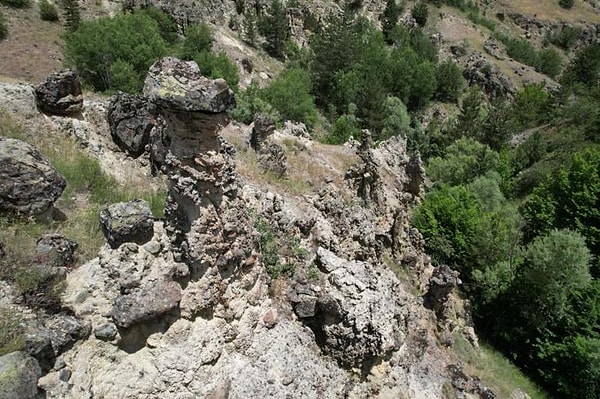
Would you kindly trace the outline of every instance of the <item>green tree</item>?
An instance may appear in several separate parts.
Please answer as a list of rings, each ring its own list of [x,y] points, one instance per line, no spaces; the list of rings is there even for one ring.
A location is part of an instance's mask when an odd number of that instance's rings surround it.
[[[215,54],[210,51],[202,51],[195,56],[194,61],[198,64],[200,71],[204,76],[212,78],[223,78],[233,90],[237,90],[239,79],[237,67],[227,56],[223,51],[218,54]]]
[[[214,39],[211,28],[205,23],[198,23],[200,24],[193,25],[187,28],[185,34],[185,38],[182,45],[180,53],[180,57],[185,60],[192,60],[200,54],[204,52],[210,52],[212,48],[212,44]]]
[[[290,30],[287,18],[287,10],[284,4],[279,0],[272,0],[269,8],[267,14],[260,17],[258,26],[260,32],[266,37],[266,44],[265,48],[268,53],[275,58],[284,59],[285,57],[285,47],[290,35]]]
[[[311,84],[310,75],[306,71],[299,69],[290,69],[283,72],[264,89],[263,96],[279,113],[284,120],[291,120],[299,122],[304,122],[308,127],[312,127],[317,119],[317,111],[311,91]]]
[[[436,97],[442,101],[453,102],[457,100],[466,85],[466,82],[462,75],[462,72],[458,66],[451,60],[440,63],[436,68],[436,82],[437,80]]]
[[[173,16],[165,11],[154,6],[148,6],[142,10],[151,18],[156,21],[159,27],[160,33],[165,43],[171,46],[175,45],[179,41],[179,37],[177,24]]]
[[[133,14],[121,15],[111,18],[104,18],[81,22],[78,29],[66,35],[65,56],[68,64],[76,69],[84,82],[99,91],[112,90],[130,90],[134,87],[136,92],[141,90],[149,66],[167,53],[167,47],[161,36],[157,22],[143,13],[136,12]],[[112,65],[118,62],[117,67]]]
[[[411,121],[411,118],[404,103],[399,99],[395,97],[389,97],[385,100],[384,107],[384,111],[386,116],[383,122],[383,129],[377,139],[381,140],[385,140],[391,137],[399,135],[403,137],[411,137],[412,129],[410,125]]]
[[[553,100],[549,93],[545,90],[545,82],[537,84],[530,84],[526,85],[520,90],[516,94],[513,106],[513,116],[520,127],[525,128],[530,128],[538,126],[543,123],[548,121],[552,115]]]
[[[47,0],[40,0],[38,4],[39,6],[40,18],[43,20],[53,22],[58,21],[59,17],[57,7],[52,3]]]
[[[562,65],[562,58],[557,50],[551,48],[541,49],[538,55],[538,61],[536,66],[536,70],[547,75],[552,78],[556,77],[560,74]]]
[[[567,9],[571,9],[572,8],[574,4],[574,0],[559,0],[559,5],[563,8]]]
[[[429,10],[427,4],[423,1],[418,1],[414,6],[411,11],[411,15],[415,20],[418,25],[422,27],[426,24],[429,14]]]
[[[577,84],[581,84],[588,87],[592,87],[596,86],[600,75],[600,43],[592,43],[578,51],[563,74],[562,83],[568,85]]]
[[[391,41],[390,38],[390,34],[397,23],[401,9],[396,2],[396,0],[386,0],[386,6],[382,15],[382,31],[387,41]]]

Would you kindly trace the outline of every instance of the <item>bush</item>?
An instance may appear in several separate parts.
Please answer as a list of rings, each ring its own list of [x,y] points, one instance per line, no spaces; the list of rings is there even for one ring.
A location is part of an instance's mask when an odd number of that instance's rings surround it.
[[[25,339],[20,324],[20,318],[7,309],[0,308],[0,356],[16,351],[21,350],[25,347]]]
[[[436,67],[436,78],[437,82],[436,97],[442,101],[453,102],[457,100],[466,84],[466,82],[462,75],[462,72],[458,66],[452,61],[448,60],[440,64]]]
[[[415,20],[418,25],[422,27],[426,24],[428,18],[429,12],[427,4],[423,1],[418,1],[415,5],[411,11],[411,15]]]
[[[40,18],[45,21],[55,22],[59,19],[57,6],[47,0],[39,0],[39,6]]]
[[[234,63],[230,61],[226,54],[223,52],[216,54],[209,51],[204,51],[196,55],[194,61],[198,64],[200,71],[203,75],[214,79],[219,78],[223,78],[233,90],[237,90],[239,79],[237,67]]]
[[[30,0],[0,0],[0,4],[14,8],[26,8],[30,6],[31,4]]]
[[[574,27],[569,25],[565,25],[558,31],[554,31],[550,33],[546,36],[546,40],[551,43],[565,50],[568,50],[578,41],[582,34],[582,28]]]
[[[142,12],[136,12],[132,14],[81,22],[78,29],[66,36],[65,56],[68,64],[78,71],[84,83],[99,91],[114,90],[137,92],[141,90],[148,69],[152,63],[167,53],[167,47],[161,36],[157,22]]]
[[[539,53],[536,68],[539,72],[543,73],[552,78],[554,78],[560,74],[562,63],[562,59],[558,51],[552,48],[542,49]]]
[[[566,9],[570,9],[572,8],[574,4],[574,0],[559,0],[559,4],[562,8]]]
[[[275,122],[277,122],[281,119],[277,111],[266,101],[262,97],[262,91],[255,82],[252,82],[246,89],[238,94],[236,98],[236,107],[229,112],[230,117],[237,121],[247,124],[251,124],[253,122],[255,114],[261,113],[266,115]]]
[[[3,13],[1,11],[0,14],[0,40],[1,40],[5,39],[8,35],[8,29],[6,20]]]
[[[78,0],[62,0],[62,6],[64,10],[65,16],[65,27],[68,32],[73,32],[77,30],[79,26],[81,18],[80,17],[80,11],[79,4]]]

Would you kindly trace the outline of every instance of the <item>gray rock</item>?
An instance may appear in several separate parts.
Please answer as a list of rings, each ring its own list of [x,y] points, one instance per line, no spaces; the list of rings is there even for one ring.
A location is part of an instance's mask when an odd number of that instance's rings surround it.
[[[269,136],[273,134],[275,130],[275,122],[268,116],[260,113],[255,115],[253,125],[250,141],[250,145],[256,152],[260,149]]]
[[[154,63],[150,68],[144,84],[143,94],[161,108],[190,112],[221,113],[235,107],[234,93],[223,79],[212,80],[201,75],[198,65],[192,61],[183,61],[173,57],[166,57]]]
[[[153,104],[147,99],[141,96],[120,93],[112,98],[108,106],[107,115],[107,119],[110,129],[111,135],[115,143],[126,153],[135,158],[141,155],[144,151],[150,139],[150,133],[156,124],[156,111]]]
[[[23,352],[17,351],[5,355],[0,357],[0,398],[29,399],[37,398],[38,389],[37,386],[37,381],[40,377],[42,373],[37,361]]]
[[[316,312],[317,297],[314,296],[302,294],[298,296],[298,301],[294,307],[295,312],[299,318],[306,318],[315,316]]]
[[[26,215],[36,215],[41,214],[49,210],[62,193],[66,186],[65,180],[34,147],[20,140],[0,137],[0,210],[19,213]]]
[[[181,287],[176,283],[172,281],[157,281],[150,286],[143,289],[137,289],[127,295],[122,295],[116,299],[113,307],[112,316],[115,323],[118,327],[128,328],[138,323],[151,320],[177,308],[182,297]]]
[[[320,246],[317,250],[317,264],[320,270],[326,273],[330,273],[335,270],[343,266],[346,261],[338,257],[332,252]]]
[[[450,294],[461,283],[458,272],[453,270],[448,266],[443,264],[435,268],[429,284],[429,288],[424,299],[424,305],[428,308],[434,310],[439,317],[443,317],[443,308]]]
[[[81,112],[83,108],[83,97],[81,88],[81,84],[76,73],[70,70],[64,70],[53,74],[48,77],[45,82],[35,88],[36,101],[39,109],[43,112],[59,115],[73,115]]]
[[[97,327],[93,329],[94,336],[98,339],[105,341],[112,341],[116,337],[118,332],[115,324],[111,323],[107,323]]]
[[[116,248],[126,242],[134,242],[141,245],[149,241],[153,235],[153,216],[149,204],[143,200],[135,200],[131,201],[114,204],[100,211],[100,223],[104,234],[111,247]]]
[[[262,114],[257,114],[254,119],[252,132],[250,140],[250,146],[257,152],[259,163],[264,170],[273,172],[277,177],[285,177],[287,173],[287,159],[283,148],[278,144],[268,138],[274,133],[275,125],[271,118]]]
[[[75,263],[75,252],[78,247],[78,243],[68,238],[56,233],[50,233],[52,234],[47,234],[38,239],[36,247],[36,253],[39,259],[40,257],[48,262],[53,266],[62,267],[73,266]]]

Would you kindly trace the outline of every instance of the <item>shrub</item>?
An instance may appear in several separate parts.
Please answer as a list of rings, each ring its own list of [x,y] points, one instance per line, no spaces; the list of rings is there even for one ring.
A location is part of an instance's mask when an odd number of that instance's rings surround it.
[[[411,15],[415,20],[418,25],[422,27],[426,24],[428,18],[429,12],[427,4],[423,1],[418,1],[415,5],[411,11]]]
[[[8,35],[8,29],[6,20],[3,13],[1,11],[0,14],[0,40],[1,40],[5,39]]]
[[[266,101],[262,97],[262,91],[255,82],[252,82],[246,89],[238,94],[236,98],[236,107],[229,112],[230,117],[237,121],[247,124],[252,123],[254,117],[258,112],[266,115],[275,122],[277,122],[281,119],[277,111]]]
[[[582,34],[582,28],[566,25],[557,31],[553,31],[546,36],[546,40],[551,43],[565,50],[568,50],[578,41]]]
[[[574,4],[574,0],[559,0],[559,4],[562,8],[566,9],[570,9],[572,8]]]
[[[40,18],[45,21],[55,22],[59,19],[57,7],[52,3],[47,0],[39,0],[39,6]]]
[[[78,0],[62,0],[62,6],[64,10],[65,14],[65,27],[68,32],[73,32],[78,29],[81,20],[80,15],[80,9]]]
[[[153,6],[148,7],[143,9],[144,13],[157,22],[160,32],[161,36],[165,42],[170,45],[174,45],[179,41],[179,37],[177,24],[173,16],[166,12],[158,8]]]
[[[439,100],[444,101],[453,102],[457,100],[466,84],[466,82],[462,75],[462,72],[458,66],[452,61],[448,60],[440,64],[436,68],[436,77],[437,83],[436,96]]]
[[[223,78],[233,90],[237,90],[239,79],[237,67],[234,63],[230,61],[226,54],[223,52],[216,54],[209,51],[205,51],[198,54],[194,59],[203,75],[212,78]]]
[[[30,0],[0,0],[0,4],[1,4],[14,8],[26,8],[30,6],[31,4]]]
[[[23,349],[25,346],[25,338],[22,333],[20,325],[20,318],[15,315],[14,313],[7,309],[0,308],[0,356],[9,353]]]
[[[100,91],[117,90],[136,92],[141,90],[145,76],[150,65],[155,61],[167,53],[167,47],[160,34],[157,22],[142,12],[136,12],[132,14],[81,22],[78,29],[66,36],[65,56],[68,64],[76,69],[85,83]]]
[[[543,73],[552,78],[558,76],[561,70],[562,63],[562,59],[558,51],[552,48],[542,49],[539,53],[536,68],[539,72]]]

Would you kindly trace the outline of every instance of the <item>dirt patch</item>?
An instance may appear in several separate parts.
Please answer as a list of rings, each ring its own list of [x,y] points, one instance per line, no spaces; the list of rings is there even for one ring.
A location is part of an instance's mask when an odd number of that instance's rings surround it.
[[[62,46],[63,42],[61,36],[64,30],[62,24],[43,21],[39,18],[39,13],[36,3],[28,9],[12,9],[4,6],[0,7],[8,22],[8,37],[0,43],[0,78],[4,81],[13,81],[28,82],[37,84],[44,80],[49,74],[63,68]]]

